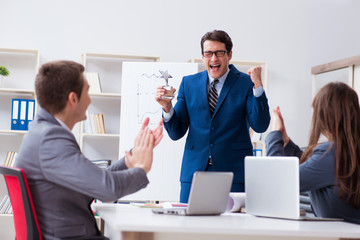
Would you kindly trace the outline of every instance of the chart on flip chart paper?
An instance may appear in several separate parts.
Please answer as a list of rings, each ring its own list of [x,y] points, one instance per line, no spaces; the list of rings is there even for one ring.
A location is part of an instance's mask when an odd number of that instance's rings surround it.
[[[198,67],[196,63],[177,63],[155,62],[123,62],[121,108],[120,129],[119,157],[123,156],[125,150],[129,150],[132,146],[145,118],[150,117],[149,127],[152,129],[157,126],[162,117],[162,107],[155,101],[156,87],[166,85],[166,81],[176,89],[175,97],[172,101],[173,107],[176,102],[177,92],[181,83],[183,76],[194,74],[198,72]],[[164,137],[154,151],[152,168],[148,175],[150,183],[146,188],[123,198],[127,200],[175,201],[179,201],[180,184],[179,180],[180,174],[182,156],[183,154],[186,135],[180,140],[174,141],[169,138],[164,128]]]

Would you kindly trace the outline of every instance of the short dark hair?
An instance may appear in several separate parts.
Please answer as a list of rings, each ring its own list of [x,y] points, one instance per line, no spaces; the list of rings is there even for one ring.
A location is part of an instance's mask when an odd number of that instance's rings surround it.
[[[84,66],[76,62],[63,60],[59,60],[46,63],[41,66],[35,80],[35,90],[38,103],[42,108],[46,109],[49,113],[54,114],[61,112],[65,108],[68,97],[71,92],[75,92],[79,99],[80,99],[83,87],[84,87]]]
[[[213,31],[205,33],[205,34],[201,39],[201,51],[203,54],[203,45],[206,40],[215,41],[217,41],[225,44],[226,49],[229,53],[232,49],[233,45],[232,41],[230,37],[225,31],[219,30],[213,30]]]

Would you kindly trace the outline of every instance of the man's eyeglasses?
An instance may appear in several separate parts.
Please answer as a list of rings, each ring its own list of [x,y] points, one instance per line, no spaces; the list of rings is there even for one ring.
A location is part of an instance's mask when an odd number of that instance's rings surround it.
[[[228,54],[228,51],[220,50],[218,51],[206,51],[202,52],[203,57],[207,58],[211,58],[213,55],[214,53],[216,57],[224,57],[227,52]]]

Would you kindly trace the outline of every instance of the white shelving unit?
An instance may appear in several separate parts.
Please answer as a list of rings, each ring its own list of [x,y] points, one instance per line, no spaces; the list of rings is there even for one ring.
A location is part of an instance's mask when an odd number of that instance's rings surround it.
[[[313,82],[313,90],[312,94],[313,98],[319,90],[325,85],[330,82],[334,82],[336,81],[345,83],[352,87],[356,91],[359,96],[360,94],[360,55],[355,56],[326,63],[312,67],[311,71]]]
[[[0,48],[0,66],[4,66],[9,70],[10,75],[2,78],[0,89],[0,160],[0,164],[3,165],[8,151],[18,152],[23,138],[27,131],[23,131],[11,130],[11,118],[12,98],[30,99],[35,99],[34,84],[35,79],[39,66],[39,51],[37,50]],[[15,239],[15,233],[13,223],[12,214],[0,214],[0,225],[3,229],[7,229],[4,233],[0,233],[0,239]],[[7,193],[6,185],[3,177],[0,181],[0,199],[2,200]]]
[[[267,87],[267,63],[264,61],[249,61],[231,60],[230,63],[234,65],[238,70],[242,72],[247,73],[248,69],[255,66],[261,66],[262,68],[262,77],[263,87],[266,93]],[[260,140],[252,141],[252,142],[254,149],[261,149],[262,151],[262,155],[266,155],[266,152],[265,141],[264,141],[266,132],[262,134],[262,139]],[[187,61],[189,62],[198,63],[198,71],[201,72],[206,70],[206,67],[201,58],[193,58]]]
[[[39,67],[39,52],[36,50],[14,49],[6,49],[0,48],[0,65],[8,68],[10,72],[9,76],[3,78],[2,85],[0,88],[0,114],[1,118],[0,123],[0,164],[3,164],[8,151],[18,151],[23,137],[26,131],[19,131],[11,130],[11,118],[12,98],[22,98],[35,99],[34,85],[35,77]]]
[[[11,130],[11,118],[12,98],[20,98],[35,99],[34,84],[35,76],[39,67],[39,52],[36,50],[14,49],[8,49],[0,48],[0,65],[6,67],[10,71],[10,75],[2,78],[2,86],[0,86],[0,114],[1,118],[0,123],[0,164],[3,164],[8,151],[18,151],[20,145],[25,132],[26,131],[15,131]]]
[[[100,134],[86,133],[85,121],[78,124],[75,128],[75,134],[77,135],[79,144],[85,156],[91,160],[102,159],[107,159],[114,160],[118,159],[119,154],[118,150],[119,146],[120,124],[121,91],[122,71],[122,62],[155,62],[160,60],[160,57],[123,55],[119,54],[96,53],[85,52],[82,56],[82,62],[87,72],[97,72],[99,75],[102,93],[95,93],[90,95],[92,101],[88,109],[89,114],[99,113],[104,115],[104,119],[106,134]]]

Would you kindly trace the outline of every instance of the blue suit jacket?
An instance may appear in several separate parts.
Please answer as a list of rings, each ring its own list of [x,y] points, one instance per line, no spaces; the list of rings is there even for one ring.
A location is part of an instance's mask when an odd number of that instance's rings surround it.
[[[233,65],[229,65],[230,71],[222,88],[213,117],[211,118],[208,101],[207,91],[208,77],[207,71],[184,77],[180,86],[176,105],[174,107],[174,113],[170,120],[164,124],[167,131],[171,139],[176,140],[182,138],[188,129],[188,134],[184,150],[180,180],[182,182],[191,182],[194,171],[204,171],[210,155],[211,156],[215,171],[232,171],[234,174],[234,183],[244,183],[244,156],[253,155],[251,142],[249,134],[249,125],[257,132],[262,132],[266,131],[269,125],[270,119],[269,109],[265,93],[256,98],[253,95],[253,83],[248,75],[238,71]]]

